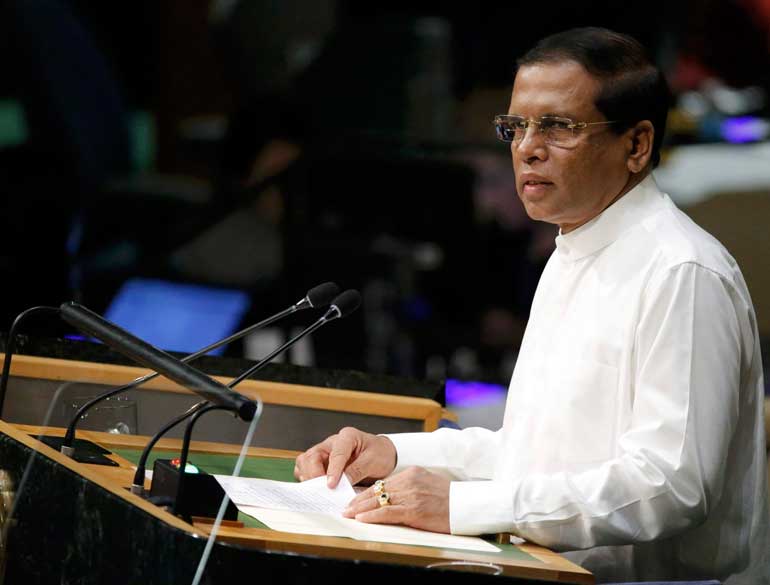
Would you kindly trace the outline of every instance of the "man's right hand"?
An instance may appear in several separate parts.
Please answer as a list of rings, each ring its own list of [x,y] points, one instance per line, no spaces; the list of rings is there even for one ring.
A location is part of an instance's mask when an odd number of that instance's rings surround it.
[[[345,427],[337,434],[312,447],[297,457],[294,470],[295,479],[302,481],[326,475],[329,488],[336,487],[344,471],[353,486],[366,479],[371,480],[385,478],[395,469],[397,456],[395,446],[387,437],[366,433],[351,427]]]

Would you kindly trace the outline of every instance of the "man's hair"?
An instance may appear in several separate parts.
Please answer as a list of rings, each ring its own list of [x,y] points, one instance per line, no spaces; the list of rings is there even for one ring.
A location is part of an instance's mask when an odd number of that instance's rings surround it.
[[[642,120],[649,120],[653,125],[655,133],[652,151],[652,166],[656,167],[660,159],[660,149],[663,139],[671,96],[666,80],[660,71],[650,60],[643,46],[632,37],[603,28],[587,27],[572,29],[546,37],[540,41],[517,61],[517,66],[575,61],[601,82],[601,88],[595,99],[595,106],[609,120],[618,120],[610,127],[619,135]]]

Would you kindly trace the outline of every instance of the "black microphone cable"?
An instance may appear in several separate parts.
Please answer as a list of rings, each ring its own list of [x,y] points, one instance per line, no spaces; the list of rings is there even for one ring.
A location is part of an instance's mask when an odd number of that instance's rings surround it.
[[[3,367],[2,375],[0,379],[0,418],[2,418],[2,413],[10,372],[12,357],[15,350],[16,340],[20,324],[30,315],[40,313],[50,313],[59,314],[59,308],[47,306],[36,306],[25,310],[15,318],[9,331],[8,337],[5,349],[5,357]]]

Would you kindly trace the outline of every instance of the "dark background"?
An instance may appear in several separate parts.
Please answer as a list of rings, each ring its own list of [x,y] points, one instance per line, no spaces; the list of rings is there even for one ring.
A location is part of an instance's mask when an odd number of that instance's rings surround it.
[[[506,111],[515,59],[544,35],[575,26],[605,26],[637,37],[665,72],[677,96],[715,79],[731,88],[756,87],[762,97],[770,88],[770,7],[766,1],[710,0],[623,2],[387,2],[387,7],[354,1],[212,2],[201,0],[122,0],[106,3],[83,0],[0,0],[0,107],[11,113],[0,119],[0,140],[17,114],[24,136],[0,144],[2,321],[5,332],[16,314],[31,306],[75,299],[103,313],[124,281],[137,276],[247,291],[253,301],[244,325],[298,300],[310,286],[329,279],[362,292],[365,306],[351,318],[314,335],[314,365],[431,378],[450,376],[507,383],[539,274],[553,246],[554,227],[529,221],[517,200],[507,148],[495,142],[490,121],[494,114]],[[707,140],[696,124],[673,117],[666,149]],[[61,336],[70,332],[60,324],[34,322],[25,327],[32,334]],[[767,99],[761,98],[750,114],[767,117]],[[241,356],[244,346],[234,343],[227,352]]]

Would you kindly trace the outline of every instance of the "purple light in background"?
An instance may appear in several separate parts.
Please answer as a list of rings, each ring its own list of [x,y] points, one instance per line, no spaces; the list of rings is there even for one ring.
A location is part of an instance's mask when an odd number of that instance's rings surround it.
[[[445,385],[446,402],[448,407],[463,407],[476,406],[503,401],[508,389],[504,386],[495,384],[473,381],[463,381],[452,379],[447,379]]]
[[[770,122],[753,116],[742,116],[740,117],[735,117],[724,120],[721,127],[723,136],[728,142],[735,143],[743,143],[759,141],[767,137],[770,129]]]

